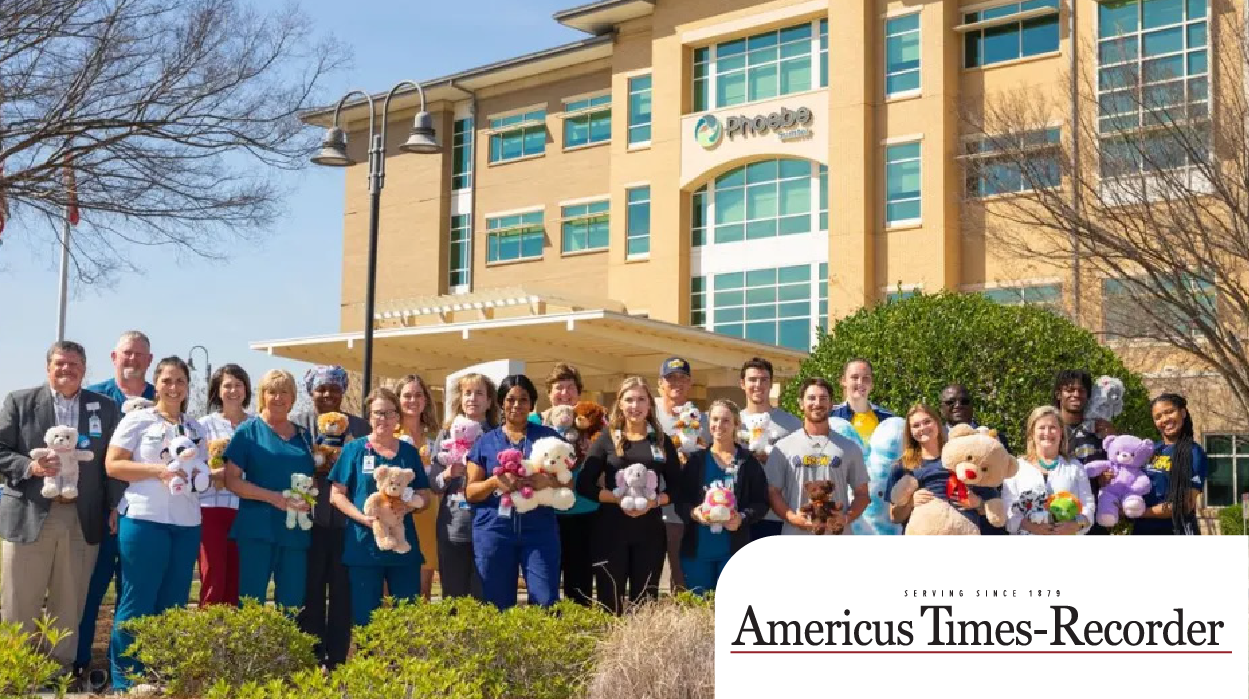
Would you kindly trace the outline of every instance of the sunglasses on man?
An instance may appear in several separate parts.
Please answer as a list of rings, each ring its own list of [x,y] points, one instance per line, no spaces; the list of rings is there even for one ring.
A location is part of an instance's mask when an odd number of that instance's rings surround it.
[[[944,405],[952,407],[957,405],[967,407],[971,406],[972,402],[970,396],[961,396],[953,398],[942,400]]]

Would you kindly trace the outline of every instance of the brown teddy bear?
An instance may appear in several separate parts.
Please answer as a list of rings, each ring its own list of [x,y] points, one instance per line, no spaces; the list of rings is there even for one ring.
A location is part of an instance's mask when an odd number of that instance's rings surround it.
[[[373,476],[378,489],[366,499],[363,512],[366,516],[374,517],[373,530],[374,537],[379,550],[403,554],[411,551],[411,545],[406,539],[404,521],[412,508],[403,498],[405,491],[416,476],[412,469],[382,466],[377,466],[373,472]]]
[[[346,414],[338,412],[328,412],[317,415],[317,431],[316,444],[314,450],[314,461],[317,473],[322,474],[328,473],[335,463],[346,442],[346,434],[349,427],[349,420]]]
[[[207,463],[211,470],[215,472],[224,467],[225,461],[224,455],[230,441],[229,439],[217,439],[208,441],[207,452]],[[220,477],[213,475],[213,485],[217,487],[224,487],[224,473]]]
[[[593,443],[605,424],[606,415],[603,407],[592,401],[580,401],[574,406],[575,418],[575,426],[587,443]]]
[[[818,535],[828,534],[835,535],[843,534],[844,524],[839,518],[836,522],[831,521],[835,515],[841,514],[843,508],[841,504],[833,501],[834,483],[829,480],[819,480],[805,483],[804,489],[808,502],[800,508],[801,513],[811,522],[815,525],[811,533]]]
[[[968,487],[999,487],[1007,479],[1015,475],[1018,469],[1017,461],[1007,452],[992,430],[962,424],[952,428],[942,452],[942,464],[949,472],[945,495],[952,500],[967,502],[973,497]],[[979,526],[962,514],[946,500],[936,497],[930,501],[914,507],[905,531],[906,535],[979,535]],[[918,487],[918,481],[909,474],[899,480],[890,493],[890,500],[895,506],[910,501]],[[1006,506],[999,497],[982,502],[985,515],[992,526],[1003,526],[1006,519]]]

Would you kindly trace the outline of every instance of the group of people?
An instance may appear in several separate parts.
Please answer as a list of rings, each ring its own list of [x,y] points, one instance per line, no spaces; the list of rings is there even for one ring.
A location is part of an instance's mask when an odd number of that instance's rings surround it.
[[[860,358],[844,365],[837,406],[832,382],[808,377],[798,386],[799,417],[772,405],[774,370],[763,358],[746,361],[739,372],[745,406],[723,399],[706,405],[696,445],[678,441],[681,408],[691,402],[691,366],[679,356],[662,362],[654,394],[644,377],[627,377],[605,407],[606,420],[592,440],[552,429],[552,409],[582,401],[583,380],[574,366],[559,363],[544,381],[550,409],[538,414],[539,390],[529,377],[516,373],[497,383],[476,372],[458,377],[447,396],[448,421],[438,421],[429,385],[414,374],[365,395],[361,416],[349,416],[344,445],[334,464],[317,464],[318,415],[341,412],[350,381],[343,367],[316,366],[303,377],[313,410],[294,414],[299,387],[293,374],[268,371],[256,386],[236,363],[220,367],[209,379],[207,416],[197,420],[186,413],[191,370],[177,357],[162,358],[146,381],[153,358],[147,336],[128,331],[111,352],[115,378],[84,388],[87,354],[77,342],[58,341],[48,350],[46,383],[8,394],[0,410],[0,561],[0,613],[31,630],[45,607],[57,626],[75,632],[50,653],[87,684],[126,692],[142,666],[126,653],[133,639],[121,623],[186,604],[198,566],[201,605],[268,599],[298,615],[300,626],[318,639],[319,659],[330,669],[346,660],[353,626],[365,624],[384,598],[430,600],[436,574],[444,597],[473,596],[505,609],[516,604],[522,577],[529,604],[552,605],[560,596],[620,612],[657,595],[666,564],[672,590],[712,591],[729,557],[749,542],[766,536],[809,533],[816,526],[803,512],[807,482],[832,481],[833,529],[851,534],[873,500],[888,499],[892,484],[909,472],[921,485],[909,501],[884,508],[889,521],[904,526],[913,507],[947,495],[941,453],[950,426],[975,423],[972,392],[955,383],[942,390],[936,410],[921,401],[905,412],[902,456],[884,487],[870,482],[860,442],[830,428],[830,417],[844,419],[869,444],[875,428],[894,414],[871,402],[873,366]],[[1053,404],[1036,408],[1028,418],[1018,471],[995,492],[977,492],[954,504],[986,534],[1060,535],[1108,532],[1092,520],[1099,479],[1088,479],[1081,464],[1106,457],[1101,445],[1114,426],[1084,418],[1093,380],[1084,371],[1061,371],[1055,379]],[[1208,469],[1183,397],[1164,393],[1150,404],[1158,433],[1145,514],[1131,522],[1134,534],[1197,534],[1196,503]],[[527,458],[543,438],[569,439],[573,446],[575,503],[569,508],[513,509],[510,493],[565,486],[544,473],[523,478],[500,468],[500,454],[516,448]],[[414,474],[402,499],[407,549],[379,547],[367,505],[382,467],[408,469]],[[999,496],[1008,504],[1058,491],[1075,493],[1084,509],[1074,521],[1046,525],[1014,514],[996,528],[984,516],[983,500]],[[55,455],[30,456],[56,425],[77,429],[80,461],[76,497],[43,497],[42,482],[66,467]],[[223,465],[212,468],[208,487],[170,488],[171,482],[196,481],[170,461],[169,447],[180,436],[200,445],[228,439]],[[89,668],[100,602],[114,580],[117,592],[107,671]],[[622,508],[616,475],[639,463],[654,475],[654,496]],[[459,459],[440,449],[456,416],[480,425],[480,435]],[[731,520],[711,522],[699,507],[711,485],[722,484],[735,495]],[[744,422],[764,412],[770,420],[767,444],[753,452],[740,437]],[[318,491],[314,504],[289,492],[295,475],[310,476]],[[309,514],[312,527],[289,526],[291,512]],[[152,403],[122,414],[122,406],[137,396]]]

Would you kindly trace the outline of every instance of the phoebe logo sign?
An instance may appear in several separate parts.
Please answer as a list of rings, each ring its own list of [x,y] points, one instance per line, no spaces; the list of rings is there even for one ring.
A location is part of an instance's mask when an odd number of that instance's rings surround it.
[[[712,149],[719,145],[723,137],[724,131],[723,126],[716,116],[709,114],[705,114],[696,121],[694,131],[694,136],[697,143],[705,149]]]
[[[1126,693],[1171,696],[1208,692],[1228,696],[1249,695],[1249,550],[1242,537],[994,537],[826,537],[787,536],[766,538],[740,550],[723,570],[716,593],[716,697],[787,696],[805,691],[814,675],[837,678],[838,694],[880,696],[966,697],[968,685],[959,681],[928,682],[925,678],[948,677],[952,667],[978,687],[1011,687],[1061,667],[1061,681],[1083,696],[1115,696]],[[1133,575],[1147,575],[1146,584],[1129,584]],[[1167,566],[1150,562],[1180,560],[1185,565]],[[1200,570],[1201,588],[1194,587],[1193,570]],[[1056,565],[1031,565],[1037,561],[1056,561]]]

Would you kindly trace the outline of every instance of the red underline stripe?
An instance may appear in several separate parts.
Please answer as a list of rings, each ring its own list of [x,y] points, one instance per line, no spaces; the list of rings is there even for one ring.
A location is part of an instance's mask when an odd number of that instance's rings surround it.
[[[782,650],[775,651],[761,650],[730,650],[730,654],[1234,654],[1231,650],[1093,650],[1086,651],[1076,650],[917,650]]]

